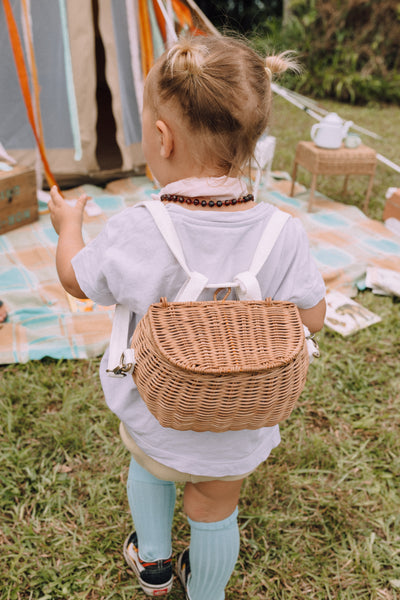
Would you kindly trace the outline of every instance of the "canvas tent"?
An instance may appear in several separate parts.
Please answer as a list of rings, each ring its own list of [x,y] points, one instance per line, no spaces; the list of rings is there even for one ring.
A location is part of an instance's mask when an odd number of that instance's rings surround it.
[[[41,137],[50,169],[59,184],[73,184],[80,180],[100,181],[142,169],[140,106],[143,81],[151,63],[163,50],[167,42],[183,29],[207,32],[214,29],[192,0],[0,0],[0,141],[9,153],[21,164],[29,166],[44,164],[38,158],[38,151],[21,84],[21,70],[25,68],[37,135]],[[15,23],[23,66],[15,58],[17,41],[10,30],[10,13]]]

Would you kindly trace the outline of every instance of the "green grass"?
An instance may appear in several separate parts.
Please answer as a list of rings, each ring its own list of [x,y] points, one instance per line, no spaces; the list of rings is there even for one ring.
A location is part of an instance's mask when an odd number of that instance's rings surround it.
[[[281,425],[282,443],[245,483],[240,504],[241,553],[227,591],[226,599],[293,600],[400,600],[400,342],[399,337],[400,303],[367,292],[359,295],[357,301],[382,316],[382,322],[345,339],[325,329],[319,336],[322,357],[311,366],[307,387],[290,419]],[[100,360],[60,361],[47,360],[0,367],[0,600],[117,599],[138,600],[144,597],[123,561],[122,542],[132,527],[125,490],[129,457],[118,438],[118,420],[105,406],[97,374]],[[280,131],[273,168],[291,170],[296,139],[304,139],[312,119],[283,102],[274,112],[274,134]],[[175,552],[183,549],[189,541],[189,529],[182,511],[182,486],[178,486],[178,499],[173,531]],[[358,123],[371,118],[378,133],[378,123],[388,128],[390,111],[399,132],[400,109],[357,109]],[[371,205],[377,215],[382,208],[389,175],[379,166]],[[171,600],[183,600],[184,594],[177,582],[170,596]],[[349,119],[353,107],[338,107],[338,112]],[[379,150],[393,160],[397,153],[388,148]],[[358,194],[361,204],[365,190],[361,184]],[[387,129],[393,140],[395,126]],[[333,197],[330,187],[322,191]]]

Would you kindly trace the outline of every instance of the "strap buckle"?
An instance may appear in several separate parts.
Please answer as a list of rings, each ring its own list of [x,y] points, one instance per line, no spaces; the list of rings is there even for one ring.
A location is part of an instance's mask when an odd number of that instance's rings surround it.
[[[310,334],[306,336],[307,349],[308,349],[310,363],[312,362],[314,358],[319,358],[320,356],[320,351],[318,343],[316,339],[315,338],[314,334]]]
[[[118,365],[111,369],[106,369],[106,372],[112,377],[124,377],[129,374],[132,374],[136,363],[135,358],[135,354],[133,349],[127,349],[122,352]]]

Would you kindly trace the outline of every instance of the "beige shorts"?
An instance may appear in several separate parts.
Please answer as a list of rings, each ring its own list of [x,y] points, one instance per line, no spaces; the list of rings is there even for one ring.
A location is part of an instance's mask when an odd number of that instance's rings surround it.
[[[244,478],[256,469],[241,475],[234,475],[230,476],[216,477],[193,475],[188,473],[184,473],[162,464],[145,454],[139,447],[128,433],[123,423],[120,421],[120,435],[123,442],[126,447],[133,456],[137,463],[157,478],[162,480],[180,482],[186,482],[197,483],[207,481],[219,480],[226,481],[236,481]]]

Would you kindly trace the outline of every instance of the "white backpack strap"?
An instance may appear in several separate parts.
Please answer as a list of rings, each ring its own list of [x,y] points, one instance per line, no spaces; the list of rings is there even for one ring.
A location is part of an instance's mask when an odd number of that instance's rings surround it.
[[[238,286],[237,291],[237,295],[240,300],[262,300],[261,290],[256,276],[268,258],[283,228],[290,216],[289,214],[277,209],[269,220],[261,236],[248,271],[240,273],[233,279]]]
[[[186,262],[182,247],[174,225],[168,211],[161,201],[153,200],[140,202],[137,206],[143,206],[147,208],[166,243],[180,265],[187,274],[188,279],[177,294],[175,301],[192,301],[196,300],[207,285],[208,279],[202,274],[198,272],[190,270]]]
[[[139,203],[135,206],[143,206],[149,211],[153,219],[166,243],[180,265],[189,276],[191,273],[186,261],[181,244],[174,225],[168,211],[161,201],[153,200],[148,200]]]
[[[116,304],[110,341],[108,364],[107,372],[109,376],[116,377],[122,377],[132,372],[135,364],[134,350],[128,347],[128,337],[130,318],[131,314],[129,309],[124,305]]]
[[[249,271],[255,275],[259,272],[269,256],[284,226],[290,217],[288,213],[278,210],[273,213],[273,214],[266,226],[257,246]]]
[[[243,301],[246,300],[263,300],[260,286],[257,279],[255,275],[249,271],[245,271],[240,273],[236,275],[234,279],[236,294],[238,299]]]

